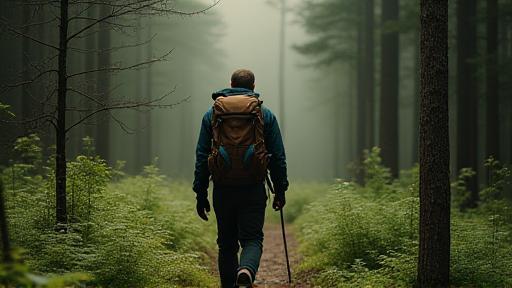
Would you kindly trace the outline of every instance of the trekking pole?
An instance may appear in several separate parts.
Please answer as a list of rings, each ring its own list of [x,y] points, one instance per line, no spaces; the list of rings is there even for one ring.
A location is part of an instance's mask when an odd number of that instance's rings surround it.
[[[290,266],[288,252],[286,236],[285,230],[284,217],[283,212],[283,208],[281,208],[280,211],[281,228],[282,232],[284,245],[287,268],[288,278],[288,283],[291,284],[292,282]],[[275,198],[275,192],[272,183],[267,173],[266,178],[267,184],[269,188],[274,196]]]
[[[283,212],[283,208],[281,208],[280,211],[281,225],[283,237],[284,246],[285,250],[285,254],[287,267],[288,279],[288,283],[291,284],[292,282],[291,277],[291,273],[289,261],[288,251],[287,247],[287,243],[285,235],[285,230]]]

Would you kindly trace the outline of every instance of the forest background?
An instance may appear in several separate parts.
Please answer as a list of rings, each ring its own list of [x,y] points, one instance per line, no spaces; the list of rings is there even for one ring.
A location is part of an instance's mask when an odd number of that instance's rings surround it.
[[[48,44],[58,41],[56,7],[43,1],[1,1],[1,8],[1,147],[0,161],[7,197],[7,215],[11,215],[13,243],[27,250],[28,261],[37,272],[54,273],[85,271],[95,275],[98,283],[137,283],[148,286],[166,282],[189,286],[212,280],[204,268],[211,246],[197,243],[197,232],[204,228],[191,215],[192,191],[187,191],[193,171],[195,146],[201,117],[211,104],[211,92],[227,87],[232,70],[243,67],[256,73],[256,91],[262,94],[262,101],[278,115],[287,151],[290,179],[298,185],[291,190],[288,217],[292,223],[298,216],[297,226],[307,259],[304,271],[324,271],[315,282],[327,284],[340,277],[350,284],[357,278],[344,273],[367,273],[361,266],[391,278],[373,279],[373,274],[364,274],[367,281],[392,281],[388,263],[394,258],[402,264],[414,263],[415,250],[393,251],[398,247],[410,247],[398,240],[406,237],[414,243],[416,226],[411,225],[395,238],[374,240],[382,245],[374,256],[364,244],[348,251],[335,249],[328,263],[312,261],[325,256],[311,242],[329,246],[340,241],[334,227],[318,229],[311,220],[342,216],[327,208],[324,216],[310,216],[326,200],[336,196],[372,211],[379,205],[397,204],[408,212],[408,223],[416,223],[418,142],[420,80],[419,1],[365,0],[288,1],[283,10],[280,2],[220,1],[173,1],[169,11],[136,13],[130,18],[119,17],[74,40],[68,52],[68,73],[78,75],[69,81],[67,123],[81,122],[66,134],[68,218],[73,227],[60,248],[34,256],[60,239],[54,233],[54,175],[55,131],[45,117],[55,109],[55,77],[40,72],[55,66],[57,60]],[[493,258],[510,248],[510,165],[512,158],[512,99],[510,95],[512,63],[512,5],[507,1],[449,1],[448,27],[450,134],[450,176],[453,183],[452,204],[454,218],[461,222],[460,239],[469,227],[480,227],[474,242],[483,245],[459,251],[494,251],[486,255]],[[133,227],[141,235],[156,231],[168,231],[147,240],[156,246],[138,262],[137,273],[125,269],[119,279],[110,279],[113,265],[105,256],[132,246],[104,246],[120,235],[118,223],[153,221],[152,232]],[[460,276],[473,273],[474,278],[455,277],[457,285],[473,284],[490,285],[510,284],[510,275],[496,268],[497,264],[482,255],[483,271],[463,263]],[[164,258],[182,257],[184,265],[171,272],[164,269],[152,284],[143,267],[161,267],[153,260],[155,250]],[[386,234],[387,230],[371,230],[379,225],[392,230],[402,222],[379,223],[370,211],[363,226],[340,225],[369,233]],[[82,121],[96,107],[90,96],[113,106]],[[109,12],[100,5],[82,12],[93,19]],[[69,262],[55,262],[56,252],[69,251]],[[480,276],[490,271],[500,276],[484,282]],[[191,219],[179,226],[170,225],[171,219]],[[105,223],[116,212],[128,217]],[[414,281],[408,275],[398,282],[406,286]],[[165,279],[165,275],[186,275],[184,279]],[[503,257],[500,268],[506,268],[511,258]],[[335,183],[332,187],[304,182]],[[144,243],[142,235],[129,245]],[[203,257],[202,261],[190,262],[189,257]],[[324,243],[307,231],[328,239]],[[490,236],[491,242],[476,241]],[[199,276],[193,272],[199,262]],[[98,69],[93,74],[79,72]],[[120,257],[116,265],[128,259]]]

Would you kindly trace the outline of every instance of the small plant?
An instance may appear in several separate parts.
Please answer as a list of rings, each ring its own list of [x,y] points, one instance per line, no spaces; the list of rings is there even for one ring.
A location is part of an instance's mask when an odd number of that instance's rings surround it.
[[[467,187],[467,183],[468,179],[474,177],[476,173],[473,169],[469,168],[462,168],[459,172],[455,181],[451,183],[452,195],[452,202],[455,207],[460,207],[470,196],[470,192]]]
[[[114,166],[111,170],[111,177],[114,182],[117,182],[123,179],[127,176],[124,170],[126,165],[126,161],[118,160],[117,160]]]
[[[157,201],[155,195],[155,191],[162,188],[165,182],[165,176],[160,173],[160,170],[157,165],[158,159],[159,158],[155,158],[151,165],[144,166],[143,171],[140,177],[141,182],[141,191],[143,194],[143,202],[142,209],[151,210],[155,208]]]
[[[363,166],[364,170],[365,186],[372,191],[377,195],[381,195],[385,194],[389,192],[387,185],[391,183],[391,179],[392,181],[390,170],[382,165],[382,160],[380,156],[380,148],[374,146],[370,151],[366,150],[364,152],[364,157]]]

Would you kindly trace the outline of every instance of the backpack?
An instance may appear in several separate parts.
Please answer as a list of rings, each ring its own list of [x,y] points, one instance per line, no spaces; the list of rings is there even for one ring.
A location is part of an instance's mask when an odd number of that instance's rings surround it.
[[[263,182],[267,172],[268,156],[264,141],[264,123],[261,105],[263,101],[259,100],[257,97],[245,95],[234,95],[226,97],[222,96],[216,98],[213,106],[212,129],[213,136],[211,153],[208,158],[208,167],[214,183],[223,186],[234,186],[249,185]]]

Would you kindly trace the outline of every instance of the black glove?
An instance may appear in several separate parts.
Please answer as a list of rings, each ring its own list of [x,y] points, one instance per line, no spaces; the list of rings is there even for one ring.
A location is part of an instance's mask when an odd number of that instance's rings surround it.
[[[282,209],[285,205],[286,204],[285,193],[284,191],[280,192],[277,192],[275,193],[273,202],[272,207],[275,211],[278,211]]]
[[[210,212],[210,204],[207,197],[207,193],[198,193],[196,197],[197,202],[196,205],[196,209],[197,213],[202,220],[208,221],[207,212]]]

